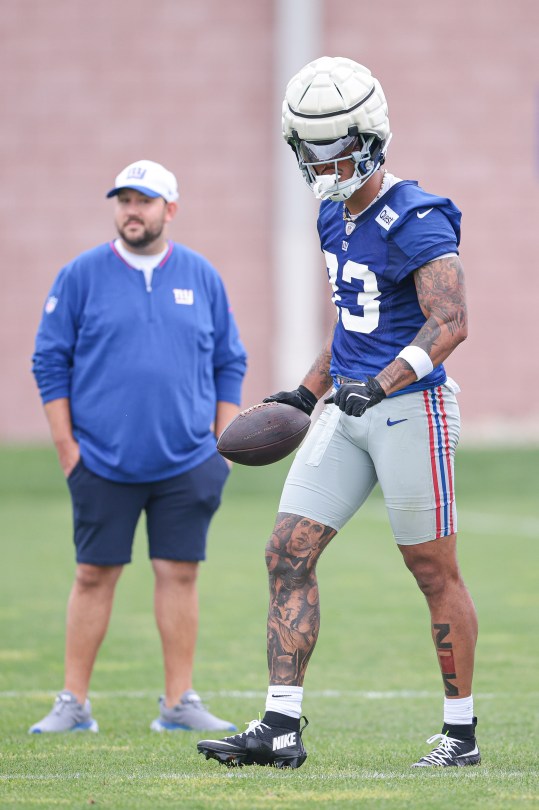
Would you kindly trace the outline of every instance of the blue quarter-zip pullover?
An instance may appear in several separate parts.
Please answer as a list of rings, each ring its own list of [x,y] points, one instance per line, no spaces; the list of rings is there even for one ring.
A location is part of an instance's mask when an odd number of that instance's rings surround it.
[[[217,400],[240,404],[241,386],[246,368],[246,352],[240,340],[222,280],[213,266],[202,255],[171,241],[167,255],[153,272],[152,289],[147,291],[143,275],[125,263],[110,242],[83,253],[60,271],[47,300],[36,340],[33,369],[43,402],[66,397],[70,399],[74,436],[79,441],[83,462],[91,471],[108,479],[127,483],[159,480],[183,473],[206,460],[215,452],[216,441],[209,425],[214,421]]]

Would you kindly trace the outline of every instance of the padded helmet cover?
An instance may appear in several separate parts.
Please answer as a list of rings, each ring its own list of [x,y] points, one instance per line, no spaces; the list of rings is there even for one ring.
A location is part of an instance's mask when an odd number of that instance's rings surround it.
[[[286,140],[329,141],[348,135],[350,128],[357,128],[358,133],[370,133],[376,135],[383,143],[388,139],[390,132],[387,103],[381,85],[366,67],[348,58],[324,56],[306,65],[288,83],[282,110],[283,135]]]

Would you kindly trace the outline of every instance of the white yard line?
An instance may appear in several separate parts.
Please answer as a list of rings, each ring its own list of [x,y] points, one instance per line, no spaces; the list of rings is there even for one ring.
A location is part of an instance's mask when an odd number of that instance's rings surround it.
[[[400,781],[421,778],[419,771],[411,771],[411,773],[366,771],[359,768],[356,770],[322,775],[305,773],[297,774],[299,781],[309,781],[322,782],[349,780],[372,781],[395,780]],[[39,774],[0,774],[0,781],[61,781],[92,780],[102,782],[103,775],[94,772],[79,772],[69,774],[61,773]],[[490,769],[483,766],[478,769],[469,769],[466,773],[460,772],[458,777],[470,779],[487,779],[494,777],[498,780],[514,780],[528,777],[529,773],[525,771],[505,771],[501,769]],[[151,773],[123,773],[117,777],[122,781],[127,780],[136,781],[162,779],[162,780],[189,781],[207,780],[207,776],[189,773],[163,773],[158,775]],[[235,770],[226,775],[230,778],[239,779],[257,779],[257,771],[246,772]],[[436,778],[444,778],[444,768],[437,772],[429,771],[429,779]],[[273,778],[278,778],[279,774],[268,773]],[[107,774],[107,780],[112,778]]]
[[[485,513],[458,508],[458,498],[457,507],[460,531],[464,532],[468,529],[477,533],[486,534],[503,534],[510,538],[522,537],[527,538],[539,539],[539,518],[507,516],[502,513]]]
[[[503,534],[513,538],[521,537],[539,539],[539,517],[527,516],[522,517],[504,514],[503,508],[498,512],[487,512],[459,507],[459,500],[457,494],[457,507],[459,522],[459,529],[463,534],[466,530],[481,534]],[[360,521],[362,515],[371,520],[389,525],[384,505],[378,502],[365,504],[353,519],[355,521]]]

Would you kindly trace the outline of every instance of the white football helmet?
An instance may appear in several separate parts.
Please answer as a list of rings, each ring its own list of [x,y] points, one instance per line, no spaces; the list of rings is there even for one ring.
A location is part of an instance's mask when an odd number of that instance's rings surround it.
[[[294,152],[305,180],[319,199],[346,200],[369,179],[384,162],[391,137],[387,104],[381,85],[372,75],[369,69],[350,59],[339,57],[322,57],[304,66],[288,83],[282,109],[282,122],[283,136]],[[339,162],[353,160],[354,172],[350,179],[340,182]],[[334,162],[334,174],[317,175],[315,166]]]

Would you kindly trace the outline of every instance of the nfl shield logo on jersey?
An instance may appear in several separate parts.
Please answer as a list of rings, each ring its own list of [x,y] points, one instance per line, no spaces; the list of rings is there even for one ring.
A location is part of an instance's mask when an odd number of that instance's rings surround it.
[[[347,221],[345,227],[345,232],[347,236],[351,235],[354,230],[355,230],[356,224],[355,222]]]

